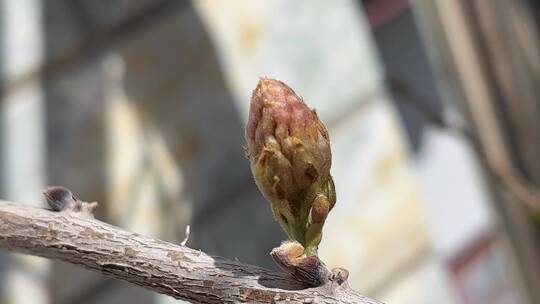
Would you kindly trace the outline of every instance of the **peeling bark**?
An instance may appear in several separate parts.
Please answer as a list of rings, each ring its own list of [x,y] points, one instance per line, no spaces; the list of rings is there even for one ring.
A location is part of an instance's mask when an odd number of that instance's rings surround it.
[[[8,250],[67,262],[100,272],[106,275],[135,284],[156,292],[196,303],[345,303],[382,304],[363,296],[349,288],[347,283],[340,285],[332,282],[316,288],[307,288],[287,274],[274,272],[263,268],[217,257],[180,245],[176,245],[129,232],[89,217],[74,216],[72,213],[58,212],[6,202],[0,202],[0,248]]]

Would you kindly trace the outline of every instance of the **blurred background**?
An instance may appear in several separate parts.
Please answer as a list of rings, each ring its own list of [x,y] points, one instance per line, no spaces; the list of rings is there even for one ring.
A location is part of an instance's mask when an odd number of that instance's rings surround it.
[[[243,130],[252,91],[261,75],[279,79],[293,87],[320,116],[329,128],[338,201],[327,221],[320,251],[328,266],[349,268],[351,286],[367,295],[391,304],[525,304],[540,303],[540,35],[540,0],[413,0],[296,0],[191,0],[49,0],[0,0],[0,199],[44,207],[41,191],[48,185],[64,185],[86,200],[99,200],[98,218],[123,228],[178,243],[184,238],[185,225],[191,225],[189,247],[277,270],[268,252],[286,238],[253,182],[243,148]],[[0,252],[0,304],[176,303],[181,302],[60,262]]]

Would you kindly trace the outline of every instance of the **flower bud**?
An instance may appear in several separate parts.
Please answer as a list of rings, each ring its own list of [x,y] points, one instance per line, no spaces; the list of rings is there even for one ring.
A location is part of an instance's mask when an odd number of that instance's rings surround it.
[[[308,108],[301,98],[297,96],[293,90],[281,81],[266,78],[262,78],[253,93],[246,131],[247,151],[255,181],[265,198],[271,203],[273,215],[290,237],[305,246],[307,255],[316,255],[316,250],[321,238],[322,226],[327,215],[335,203],[335,193],[333,181],[330,175],[331,155],[328,132],[318,117],[315,111]]]

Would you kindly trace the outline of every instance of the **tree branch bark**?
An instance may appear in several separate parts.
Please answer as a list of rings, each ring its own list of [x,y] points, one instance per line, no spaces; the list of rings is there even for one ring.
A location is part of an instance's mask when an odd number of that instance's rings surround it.
[[[363,296],[349,288],[347,283],[340,285],[332,282],[316,288],[307,288],[285,273],[278,273],[262,268],[210,255],[184,246],[176,245],[129,232],[86,216],[80,216],[71,212],[59,212],[0,201],[0,248],[8,250],[67,262],[100,272],[106,275],[135,284],[156,292],[196,303],[236,303],[240,302],[259,303],[345,303],[382,304]]]

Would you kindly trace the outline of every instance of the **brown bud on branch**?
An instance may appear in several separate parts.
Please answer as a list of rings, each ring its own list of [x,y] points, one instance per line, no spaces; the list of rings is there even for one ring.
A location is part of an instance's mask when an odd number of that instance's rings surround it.
[[[317,256],[306,256],[304,253],[304,247],[296,241],[288,241],[282,243],[280,247],[275,248],[271,251],[271,255],[275,262],[282,268],[288,272],[297,280],[304,283],[309,286],[319,286],[328,282],[332,275],[332,274]]]
[[[93,212],[97,208],[98,202],[85,202],[80,200],[77,195],[73,193],[68,189],[64,187],[58,186],[54,186],[46,189],[43,193],[49,205],[53,211],[69,213],[76,216],[83,217],[92,218],[94,217]]]

